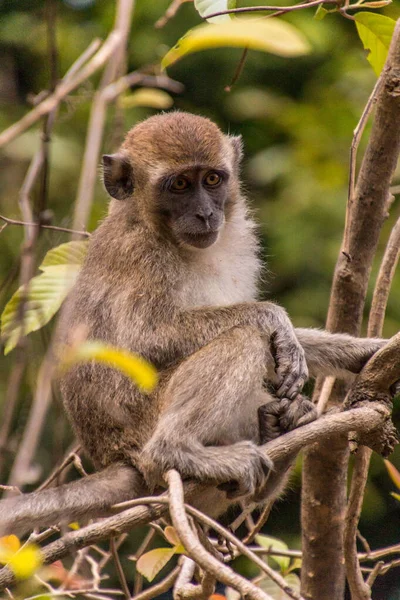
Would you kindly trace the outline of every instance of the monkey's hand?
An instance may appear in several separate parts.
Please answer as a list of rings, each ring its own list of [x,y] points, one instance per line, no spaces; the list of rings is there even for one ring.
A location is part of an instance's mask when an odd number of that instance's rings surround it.
[[[271,348],[271,352],[274,358],[276,365],[275,371],[277,378],[276,384],[277,389],[276,394],[279,398],[285,398],[291,400],[295,399],[301,390],[308,377],[308,369],[303,348],[297,338],[295,331],[289,318],[284,310],[277,306],[271,305],[274,307],[270,311],[269,318],[273,325],[272,333],[270,338]],[[261,303],[265,305],[269,303]]]
[[[258,412],[259,426],[260,444],[264,444],[296,428],[314,421],[317,417],[317,413],[315,405],[304,396],[298,395],[292,402],[286,398],[274,400],[259,407]]]

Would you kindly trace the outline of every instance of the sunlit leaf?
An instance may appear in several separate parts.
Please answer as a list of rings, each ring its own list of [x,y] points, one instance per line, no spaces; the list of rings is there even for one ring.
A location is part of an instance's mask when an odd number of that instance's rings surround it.
[[[173,104],[173,98],[168,93],[163,90],[150,88],[141,88],[129,94],[124,95],[121,99],[120,102],[123,108],[134,108],[139,106],[143,106],[163,110],[170,108]]]
[[[137,569],[150,583],[161,570],[175,554],[175,548],[157,548],[142,555],[138,560],[136,564]]]
[[[283,551],[288,551],[288,546],[284,542],[278,539],[268,536],[259,534],[255,538],[258,544],[263,547],[270,550]],[[275,561],[279,566],[281,571],[284,572],[288,569],[290,562],[290,557],[280,556],[272,554],[268,556]]]
[[[291,597],[284,592],[275,582],[267,578],[265,578],[259,583],[259,587],[271,597],[275,600],[291,600]],[[299,593],[300,591],[300,579],[295,573],[291,573],[284,577],[285,582],[294,590]]]
[[[400,491],[400,473],[396,468],[390,461],[384,459],[384,463],[386,467],[390,477],[395,485]]]
[[[400,494],[394,493],[396,492],[391,492],[391,494],[396,500],[400,501]]]
[[[24,317],[22,322],[19,314],[22,297],[22,287],[17,290],[5,307],[1,319],[1,336],[6,339],[5,354],[9,353],[16,345],[21,335],[26,335],[41,328],[48,323],[60,307],[76,280],[87,252],[88,241],[71,241],[49,250],[39,268],[43,272],[32,279],[29,284],[27,301],[24,306]]]
[[[26,579],[32,576],[36,572],[43,562],[41,553],[38,547],[32,544],[25,545],[17,552],[13,554],[7,562],[7,566],[11,569],[17,579]]]
[[[289,572],[290,572],[297,569],[301,569],[302,565],[302,559],[298,557],[293,560],[292,561],[289,568]]]
[[[167,526],[164,531],[165,536],[168,541],[169,541],[174,548],[176,554],[181,554],[185,553],[185,549],[180,540],[176,531],[174,527],[170,526]]]
[[[170,543],[172,546],[176,546],[180,544],[181,543],[177,533],[174,527],[170,526],[167,526],[164,530],[164,534],[166,538]]]
[[[367,58],[377,76],[379,76],[385,63],[388,51],[392,37],[396,21],[388,17],[375,13],[366,11],[357,13],[354,16],[358,33],[365,49],[369,51]]]
[[[5,354],[9,353],[16,345],[21,335],[26,335],[41,328],[48,323],[58,310],[75,283],[81,267],[76,264],[65,265],[49,266],[44,268],[41,274],[31,279],[27,301],[24,307],[24,316],[23,323],[20,323],[19,312],[22,295],[22,287],[17,290],[5,307],[1,319],[1,336],[7,340],[5,346]]]
[[[46,267],[70,264],[82,266],[88,250],[88,241],[72,241],[60,245],[48,251],[42,263],[39,268],[40,270],[44,271]]]
[[[236,8],[236,0],[194,0],[194,5],[201,17],[206,18],[208,14],[213,14],[218,12],[222,12],[231,9]],[[230,21],[231,15],[222,15],[208,19],[206,20],[211,23],[220,23]]]
[[[284,21],[272,18],[267,20],[251,19],[236,19],[226,23],[218,24],[204,24],[192,29],[167,53],[162,62],[162,67],[166,68],[186,55],[194,52],[221,47],[248,47],[249,49],[262,51],[288,57],[303,55],[310,51],[310,45],[300,31],[292,25]]]
[[[95,360],[119,370],[133,381],[145,392],[151,392],[157,383],[158,377],[156,369],[147,361],[138,355],[122,349],[117,348],[99,341],[93,341],[89,340],[80,344],[75,347],[66,349],[64,354],[61,358],[60,369],[64,370],[79,362]]]
[[[0,563],[6,563],[13,554],[18,551],[21,545],[20,541],[18,537],[14,535],[5,536],[0,538]]]

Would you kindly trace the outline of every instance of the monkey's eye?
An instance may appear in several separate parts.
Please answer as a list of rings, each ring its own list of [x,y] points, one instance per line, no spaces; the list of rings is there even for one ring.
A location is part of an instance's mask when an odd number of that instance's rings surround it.
[[[181,192],[185,190],[189,187],[189,182],[186,178],[182,177],[178,177],[173,180],[173,181],[170,186],[170,190],[174,192]]]
[[[215,172],[209,172],[204,179],[204,184],[208,186],[214,187],[219,185],[222,181],[222,176]]]

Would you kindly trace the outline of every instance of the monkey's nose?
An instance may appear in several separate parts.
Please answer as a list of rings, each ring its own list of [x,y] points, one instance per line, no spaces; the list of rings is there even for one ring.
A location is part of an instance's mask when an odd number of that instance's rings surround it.
[[[196,218],[200,220],[201,222],[206,224],[209,229],[209,221],[212,216],[213,216],[213,212],[211,209],[201,210],[196,213]]]

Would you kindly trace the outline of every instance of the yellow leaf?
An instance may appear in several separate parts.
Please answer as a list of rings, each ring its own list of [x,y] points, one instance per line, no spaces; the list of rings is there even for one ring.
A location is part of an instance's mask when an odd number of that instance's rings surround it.
[[[23,547],[10,558],[7,564],[14,574],[17,579],[24,579],[28,578],[34,574],[42,564],[42,556],[38,547],[32,544],[30,544]]]
[[[400,494],[394,493],[396,492],[391,492],[391,494],[396,500],[400,501]]]
[[[181,543],[177,533],[174,527],[170,526],[167,526],[164,530],[164,534],[166,538],[171,544],[172,546],[176,546],[180,544]]]
[[[18,551],[21,546],[20,541],[17,536],[13,535],[8,535],[10,536],[5,536],[0,538],[0,562],[4,563],[8,562],[9,558]]]
[[[115,368],[119,370],[137,384],[139,388],[146,392],[151,392],[157,384],[158,378],[156,369],[147,361],[138,355],[98,341],[87,341],[74,348],[66,350],[60,365],[61,371],[69,368],[74,364],[78,362],[94,360]]]
[[[398,470],[396,468],[390,461],[386,460],[384,460],[384,462],[390,477],[398,489],[400,489],[400,474]]]
[[[273,53],[282,56],[290,57],[302,55],[310,52],[310,45],[301,32],[292,25],[281,20],[273,18],[266,20],[242,18],[215,25],[206,23],[192,29],[166,54],[162,61],[162,68],[166,68],[187,54],[208,49],[222,47],[246,47],[250,49]]]
[[[142,555],[138,560],[136,566],[137,570],[150,582],[151,582],[172,557],[175,553],[175,548],[157,548]]]
[[[79,523],[75,522],[73,522],[68,525],[72,530],[79,530],[80,526],[79,528]]]
[[[149,88],[142,88],[130,94],[123,96],[120,101],[122,108],[132,108],[142,106],[163,110],[170,108],[173,104],[173,98],[166,92],[162,90]]]

